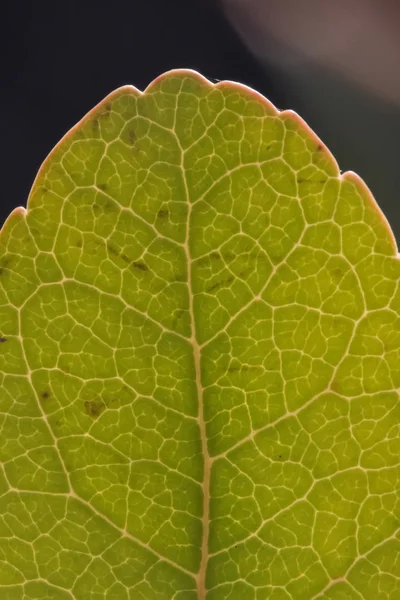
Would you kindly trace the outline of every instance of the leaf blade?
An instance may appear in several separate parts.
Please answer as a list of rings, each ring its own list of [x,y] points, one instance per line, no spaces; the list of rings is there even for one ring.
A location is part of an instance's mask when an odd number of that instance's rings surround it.
[[[16,595],[26,578],[39,598],[50,588],[62,598],[109,592],[110,596],[172,599],[217,598],[328,598],[345,593],[368,598],[363,579],[368,571],[372,586],[387,586],[393,600],[399,589],[397,566],[386,558],[387,547],[394,552],[400,514],[396,498],[398,434],[398,285],[400,270],[393,234],[365,185],[353,173],[341,175],[334,159],[298,116],[290,111],[279,112],[258,93],[231,81],[212,85],[195,72],[180,70],[162,75],[143,94],[128,85],[112,93],[63,138],[40,169],[25,210],[13,211],[1,232],[0,302],[6,316],[1,354],[3,408],[10,416],[1,429],[7,442],[0,457],[4,474],[0,504],[5,540],[20,535],[8,512],[14,501],[31,500],[30,508],[19,506],[33,532],[34,498],[45,499],[52,513],[63,502],[64,518],[57,534],[45,522],[35,533],[34,554],[23,564],[7,549],[10,569],[0,576],[0,586],[12,585]],[[89,533],[85,510],[107,532],[98,548],[86,542],[87,553],[70,544],[80,530]],[[391,583],[378,573],[383,560]],[[129,576],[120,569],[126,553]],[[39,591],[35,576],[47,581]]]

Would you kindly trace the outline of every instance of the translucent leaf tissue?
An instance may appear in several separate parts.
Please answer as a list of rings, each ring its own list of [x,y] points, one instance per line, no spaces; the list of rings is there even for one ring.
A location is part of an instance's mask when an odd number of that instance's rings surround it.
[[[0,594],[3,600],[394,600],[400,599],[400,263],[393,234],[367,187],[354,173],[341,173],[331,153],[294,112],[276,110],[264,97],[239,83],[223,82],[213,85],[196,72],[176,69],[158,77],[143,93],[128,85],[110,94],[62,139],[40,168],[25,208],[14,209],[0,232]]]

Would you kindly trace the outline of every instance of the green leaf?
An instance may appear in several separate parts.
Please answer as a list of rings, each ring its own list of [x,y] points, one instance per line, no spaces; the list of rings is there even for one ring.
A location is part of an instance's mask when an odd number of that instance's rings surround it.
[[[114,91],[61,140],[40,169],[25,209],[14,209],[0,233],[0,583],[2,600],[392,600],[400,598],[400,403],[400,264],[391,230],[364,183],[353,173],[340,174],[334,158],[294,112],[278,112],[265,98],[242,85],[224,81],[213,86],[196,72],[180,70],[163,74],[142,93],[129,85]]]

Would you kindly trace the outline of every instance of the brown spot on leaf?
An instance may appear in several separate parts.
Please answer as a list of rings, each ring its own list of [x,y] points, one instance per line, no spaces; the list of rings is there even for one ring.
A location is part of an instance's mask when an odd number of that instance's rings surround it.
[[[185,312],[185,310],[181,309],[174,311],[174,316],[172,325],[172,329],[173,329],[177,326],[179,321],[183,316]]]
[[[110,103],[106,103],[104,107],[104,109],[99,115],[100,118],[106,118],[106,119],[110,118],[112,107]]]
[[[317,184],[325,184],[327,180],[326,178],[324,179],[313,179],[301,178],[297,178],[297,183],[302,184],[302,183]]]
[[[135,144],[137,140],[137,136],[134,130],[132,129],[131,128],[128,132],[127,137],[130,144],[133,145]]]
[[[97,186],[100,190],[105,191],[106,191],[108,187],[107,183],[103,182],[104,183],[98,183]]]
[[[30,229],[31,234],[36,238],[40,237],[41,235],[41,233],[39,229],[33,226],[31,226]]]
[[[132,265],[134,268],[143,271],[149,271],[149,268],[145,263],[141,262],[133,262]]]
[[[183,274],[178,274],[172,278],[171,281],[172,283],[177,282],[186,282],[187,280],[186,276]]]
[[[1,262],[1,266],[5,268],[7,268],[9,265],[11,261],[11,258],[9,257],[5,257]]]
[[[338,281],[342,279],[345,273],[340,267],[336,267],[331,271],[333,278],[337,281]]]
[[[85,411],[88,416],[95,418],[99,417],[106,407],[103,401],[101,400],[94,400],[90,401],[85,401],[84,404]]]
[[[4,343],[7,342],[7,338],[3,337],[0,337],[0,343]]]
[[[0,262],[0,275],[4,275],[8,274],[5,272],[8,271],[10,267],[11,261],[12,263],[11,258],[6,256]]]
[[[119,255],[119,251],[114,248],[111,244],[107,244],[107,251],[111,254],[118,257]]]
[[[41,398],[45,400],[49,398],[50,397],[50,393],[48,391],[44,391],[40,394],[41,396]]]
[[[235,278],[235,277],[232,276],[227,279],[216,283],[209,287],[206,291],[206,292],[211,293],[209,292],[214,292],[218,289],[224,286],[226,286],[233,282]]]
[[[169,215],[169,210],[167,209],[160,209],[157,214],[157,218],[160,219],[166,219]]]
[[[180,319],[183,315],[185,311],[184,309],[181,309],[174,311],[174,316],[176,320]]]
[[[108,243],[106,246],[108,252],[114,256],[123,260],[126,264],[130,264],[132,261],[126,254],[121,252]]]

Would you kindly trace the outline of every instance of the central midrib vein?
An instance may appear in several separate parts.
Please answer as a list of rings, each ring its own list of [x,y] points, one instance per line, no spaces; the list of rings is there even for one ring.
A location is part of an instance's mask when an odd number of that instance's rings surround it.
[[[198,600],[205,600],[206,596],[206,573],[208,557],[209,517],[210,487],[210,481],[211,461],[208,451],[206,429],[204,414],[203,391],[201,380],[201,349],[196,337],[193,296],[192,287],[192,261],[189,244],[189,237],[192,206],[190,202],[183,161],[183,150],[182,152],[182,170],[188,208],[186,238],[184,245],[186,257],[188,272],[189,314],[190,312],[191,336],[190,341],[193,348],[195,372],[196,385],[199,408],[198,420],[199,424],[202,452],[204,463],[203,486],[203,506],[202,529],[201,559],[200,568],[196,578],[197,584],[197,592]]]
[[[203,512],[202,525],[203,529],[202,538],[200,571],[197,576],[197,586],[198,600],[204,600],[206,596],[206,572],[208,557],[209,519],[210,485],[210,479],[211,463],[207,445],[206,426],[204,416],[203,391],[201,383],[200,372],[200,349],[195,336],[194,321],[192,321],[192,336],[191,341],[193,346],[196,377],[197,394],[199,402],[199,422],[202,452],[204,459],[203,490]],[[190,292],[191,299],[190,302],[190,311],[193,317],[193,298]],[[190,276],[189,278],[189,290],[190,288]]]

